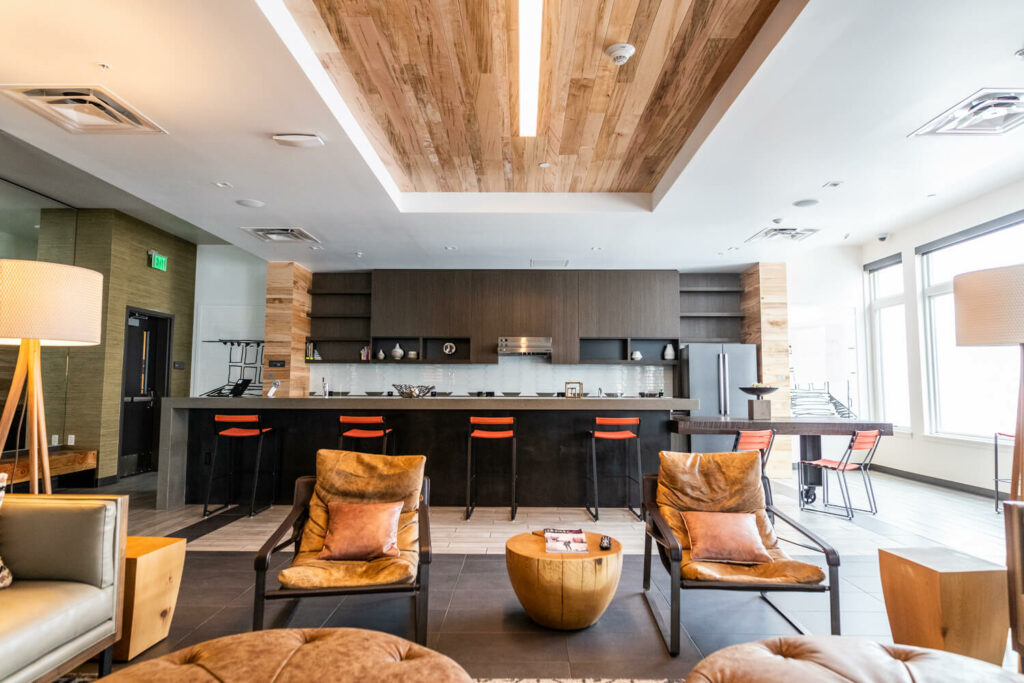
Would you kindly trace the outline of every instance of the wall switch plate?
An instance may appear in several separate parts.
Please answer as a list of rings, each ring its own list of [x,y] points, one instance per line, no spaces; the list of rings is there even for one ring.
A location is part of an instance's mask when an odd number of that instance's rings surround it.
[[[67,437],[67,441],[68,445],[75,445],[75,435],[70,433]]]
[[[184,370],[185,368],[185,362],[183,361],[173,361],[173,369],[176,370]]]
[[[286,361],[282,360],[268,360],[268,364],[270,368],[282,368],[286,367]]]
[[[51,446],[58,446],[59,444],[59,435],[57,434],[53,434],[51,438]]]

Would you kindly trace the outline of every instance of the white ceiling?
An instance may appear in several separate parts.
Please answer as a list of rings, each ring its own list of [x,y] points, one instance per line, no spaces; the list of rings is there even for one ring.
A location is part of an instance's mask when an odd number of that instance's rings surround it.
[[[1024,177],[1024,128],[1001,137],[906,137],[929,119],[981,87],[1024,87],[1024,61],[1013,54],[1024,45],[1024,4],[1016,0],[857,0],[811,0],[669,188],[649,202],[632,195],[609,210],[611,198],[604,196],[488,196],[467,207],[464,197],[394,196],[339,122],[337,101],[329,108],[254,0],[53,0],[33,3],[0,0],[0,83],[63,85],[103,84],[164,128],[168,135],[73,136],[6,98],[0,98],[1,129],[163,210],[267,259],[297,260],[318,270],[387,267],[527,267],[530,258],[569,258],[571,268],[711,268],[792,256],[821,245],[859,242]],[[237,230],[243,226],[301,226],[323,239],[326,249],[261,244]],[[742,241],[780,216],[788,226],[821,228],[822,232],[799,245],[744,245]],[[268,137],[279,132],[317,132],[328,144],[311,150],[279,148]],[[790,203],[807,196],[822,200],[816,208],[796,209]],[[265,201],[262,209],[246,209],[233,203],[241,197]],[[821,189],[828,180],[844,181],[837,189]],[[231,190],[214,186],[220,179],[233,183]]]

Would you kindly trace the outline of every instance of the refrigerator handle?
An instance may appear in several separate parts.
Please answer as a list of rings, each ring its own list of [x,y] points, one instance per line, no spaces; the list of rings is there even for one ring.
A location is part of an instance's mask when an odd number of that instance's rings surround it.
[[[728,415],[731,413],[730,400],[730,385],[728,353],[723,353],[723,365],[724,371],[723,375],[722,390],[724,409],[723,415]]]
[[[718,368],[718,411],[720,415],[727,415],[726,402],[727,398],[725,390],[725,375],[726,371],[725,362],[725,354],[721,353],[717,354]]]

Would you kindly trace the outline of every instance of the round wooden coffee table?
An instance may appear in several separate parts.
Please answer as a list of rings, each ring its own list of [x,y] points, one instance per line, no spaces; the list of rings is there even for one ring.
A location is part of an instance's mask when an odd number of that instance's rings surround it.
[[[622,545],[613,538],[611,550],[599,550],[601,534],[586,532],[589,553],[546,553],[544,537],[527,532],[510,538],[506,543],[506,561],[509,577],[514,590],[527,615],[537,623],[550,628],[569,630],[585,628],[595,623],[603,614],[616,592],[622,570]]]

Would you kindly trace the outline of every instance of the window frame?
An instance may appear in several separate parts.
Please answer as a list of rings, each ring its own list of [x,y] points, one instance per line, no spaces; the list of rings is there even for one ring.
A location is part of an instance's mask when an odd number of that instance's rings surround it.
[[[868,301],[867,310],[867,323],[870,331],[871,363],[871,393],[872,411],[876,417],[882,420],[889,420],[886,410],[883,385],[882,336],[880,317],[882,310],[896,306],[903,306],[905,324],[906,304],[905,281],[901,281],[901,292],[879,297],[877,290],[876,273],[891,267],[899,266],[903,275],[902,253],[897,253],[887,257],[864,265]],[[911,429],[912,413],[908,404],[907,425],[893,422],[894,428],[907,430]],[[908,354],[908,350],[905,343],[904,353]]]

